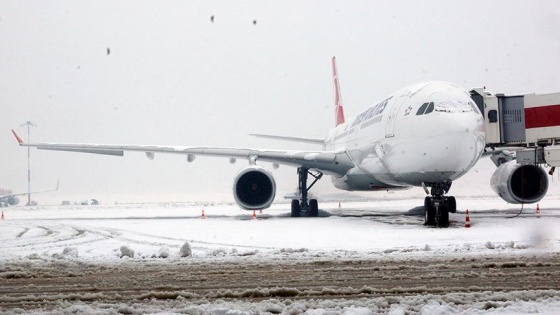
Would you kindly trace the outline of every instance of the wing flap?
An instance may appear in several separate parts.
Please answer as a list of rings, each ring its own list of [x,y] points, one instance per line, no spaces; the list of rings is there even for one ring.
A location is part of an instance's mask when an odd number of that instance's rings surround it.
[[[120,150],[97,150],[93,149],[65,148],[60,148],[42,147],[38,146],[37,148],[42,150],[63,151],[70,152],[87,153],[104,155],[117,156],[124,156],[124,151]]]

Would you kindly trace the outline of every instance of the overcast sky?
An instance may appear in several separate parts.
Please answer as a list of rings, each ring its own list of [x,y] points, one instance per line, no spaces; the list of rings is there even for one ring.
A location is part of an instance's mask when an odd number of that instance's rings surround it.
[[[31,130],[32,141],[127,144],[155,144],[304,149],[302,145],[251,138],[247,134],[254,133],[323,137],[334,124],[330,59],[337,56],[343,99],[347,118],[357,114],[367,106],[407,85],[423,80],[446,80],[467,88],[486,86],[490,91],[509,94],[560,91],[560,1],[159,1],[56,1],[0,1],[0,144],[2,151],[0,187],[25,192],[27,188],[27,150],[18,146],[9,129],[14,129],[27,140],[26,128],[19,126],[29,120],[38,125]],[[32,150],[32,189],[53,188],[59,177],[61,187],[58,192],[35,198],[46,203],[90,197],[104,201],[213,199],[232,200],[231,187],[235,173],[247,164],[243,160],[231,166],[227,159],[198,157],[194,163],[188,163],[182,155],[157,155],[152,162],[141,153],[125,153],[125,158]],[[294,167],[282,167],[275,172],[281,194],[297,187]],[[319,189],[330,190],[330,179],[325,179]]]

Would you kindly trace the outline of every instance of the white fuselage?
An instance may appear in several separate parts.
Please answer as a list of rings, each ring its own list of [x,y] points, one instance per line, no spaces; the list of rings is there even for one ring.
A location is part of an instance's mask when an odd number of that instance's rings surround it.
[[[350,170],[343,176],[333,176],[333,183],[338,189],[353,190],[372,190],[400,188],[430,184],[451,182],[466,173],[479,159],[485,146],[485,134],[483,117],[468,93],[463,89],[447,82],[423,82],[405,88],[368,108],[365,112],[348,120],[331,131],[324,142],[328,150],[346,149],[356,166]]]

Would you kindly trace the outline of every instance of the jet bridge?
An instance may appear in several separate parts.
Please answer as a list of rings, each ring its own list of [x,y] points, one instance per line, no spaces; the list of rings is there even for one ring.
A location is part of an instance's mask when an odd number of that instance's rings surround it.
[[[560,93],[512,95],[497,94],[493,95],[483,88],[476,88],[470,91],[471,96],[484,116],[486,131],[486,146],[492,148],[514,147],[525,148],[517,151],[517,161],[522,164],[537,163],[560,167]]]

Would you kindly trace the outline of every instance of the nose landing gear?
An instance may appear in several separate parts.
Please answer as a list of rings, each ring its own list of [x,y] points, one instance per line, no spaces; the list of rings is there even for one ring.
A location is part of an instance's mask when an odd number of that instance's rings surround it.
[[[424,225],[436,227],[449,227],[449,213],[456,213],[456,201],[455,197],[449,196],[444,196],[444,194],[448,192],[451,186],[451,182],[445,182],[447,183],[427,184],[423,187],[431,186],[431,197],[425,197],[425,221]]]

